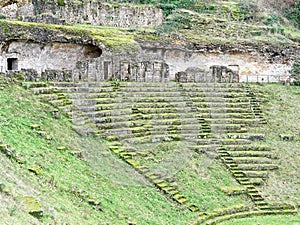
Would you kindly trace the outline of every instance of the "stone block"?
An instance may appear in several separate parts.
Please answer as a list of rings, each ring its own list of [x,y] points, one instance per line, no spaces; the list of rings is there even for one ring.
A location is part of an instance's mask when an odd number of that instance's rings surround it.
[[[294,135],[290,134],[280,134],[279,136],[282,141],[293,141],[294,139]]]

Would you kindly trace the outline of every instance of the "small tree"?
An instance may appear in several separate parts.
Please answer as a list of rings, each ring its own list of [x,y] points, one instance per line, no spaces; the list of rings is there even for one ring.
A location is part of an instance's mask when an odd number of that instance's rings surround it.
[[[298,86],[300,86],[300,58],[299,58],[297,59],[296,59],[293,65],[291,70],[290,71],[291,78],[294,80],[294,84]]]

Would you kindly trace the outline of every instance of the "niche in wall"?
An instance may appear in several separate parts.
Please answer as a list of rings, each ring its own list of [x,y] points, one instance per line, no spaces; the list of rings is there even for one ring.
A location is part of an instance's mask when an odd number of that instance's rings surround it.
[[[7,70],[16,70],[14,71],[18,70],[18,59],[16,58],[7,58]]]

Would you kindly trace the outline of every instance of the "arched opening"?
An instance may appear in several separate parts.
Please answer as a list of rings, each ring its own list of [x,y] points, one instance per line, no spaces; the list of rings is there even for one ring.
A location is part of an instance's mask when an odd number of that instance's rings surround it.
[[[86,45],[84,49],[84,56],[90,58],[97,58],[101,56],[102,55],[102,51],[99,47],[92,45]]]

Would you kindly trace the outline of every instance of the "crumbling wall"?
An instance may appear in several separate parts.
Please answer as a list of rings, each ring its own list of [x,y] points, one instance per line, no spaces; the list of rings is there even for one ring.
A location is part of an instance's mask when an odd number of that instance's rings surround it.
[[[10,73],[16,71],[20,71],[25,74],[25,79],[30,80],[37,80],[41,78],[45,80],[68,81],[101,81],[113,79],[118,79],[123,81],[158,82],[169,81],[169,76],[168,65],[160,58],[143,55],[138,52],[130,55],[125,52],[116,52],[105,50],[105,51],[96,46],[89,44],[62,43],[56,42],[44,44],[38,43],[19,41],[11,41],[0,45],[1,49],[0,60],[0,72]]]
[[[4,72],[12,70],[24,70],[33,69],[37,71],[37,78],[41,77],[47,80],[70,81],[101,81],[115,79],[123,81],[152,82],[163,82],[174,80],[181,82],[237,82],[244,81],[243,76],[269,75],[276,76],[288,76],[290,68],[290,64],[282,62],[270,62],[259,56],[253,57],[253,55],[245,53],[234,54],[226,53],[206,53],[181,49],[174,49],[157,46],[146,47],[141,45],[139,50],[133,53],[123,52],[115,52],[108,49],[101,49],[95,45],[89,44],[62,43],[56,42],[44,44],[38,43],[19,41],[10,41],[1,45],[0,66],[0,72]]]
[[[9,18],[18,18],[24,21],[63,24],[67,23],[70,24],[88,24],[109,26],[128,27],[137,27],[156,26],[162,24],[163,18],[162,10],[150,5],[138,5],[140,6],[125,4],[107,3],[100,1],[80,1],[64,0],[60,5],[57,1],[36,0],[24,5],[11,4],[4,7],[0,8],[0,12]]]
[[[77,62],[76,68],[73,71],[73,77],[75,81],[101,81],[106,80],[117,79],[123,81],[151,82],[164,82],[169,80],[169,76],[168,65],[162,60],[153,59],[150,57],[143,57],[138,54],[134,56],[129,57],[123,54],[116,54],[109,52],[96,59],[93,59]]]
[[[259,50],[253,50],[250,52],[242,51],[238,52],[222,51],[215,49],[214,51],[200,50],[190,50],[182,48],[165,48],[164,52],[155,51],[161,54],[163,59],[169,66],[170,79],[173,80],[179,79],[180,76],[188,82],[207,82],[211,81],[226,82],[233,82],[246,81],[245,77],[250,76],[273,76],[288,77],[292,62],[286,59],[287,56],[275,61],[270,60],[271,56],[265,56],[261,55]],[[144,52],[150,52],[148,47]]]
[[[1,72],[4,72],[8,70],[34,69],[40,74],[49,69],[60,70],[64,69],[69,70],[73,70],[75,67],[77,62],[80,61],[100,57],[102,53],[102,50],[96,46],[91,45],[87,44],[55,43],[41,44],[31,42],[19,41],[11,41],[4,44],[0,45],[2,53],[0,57],[2,58],[0,66]],[[17,60],[17,68],[9,68],[9,59],[13,59]]]

